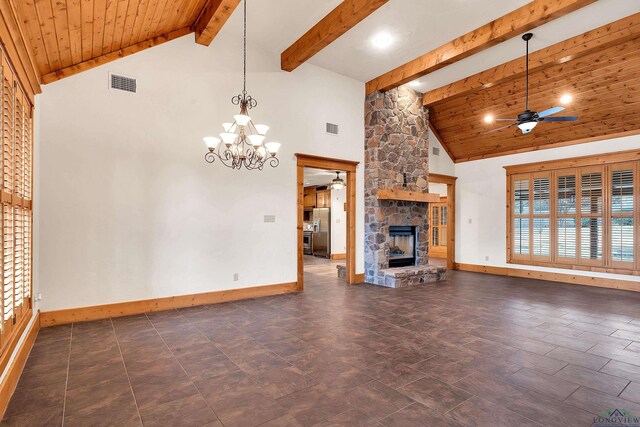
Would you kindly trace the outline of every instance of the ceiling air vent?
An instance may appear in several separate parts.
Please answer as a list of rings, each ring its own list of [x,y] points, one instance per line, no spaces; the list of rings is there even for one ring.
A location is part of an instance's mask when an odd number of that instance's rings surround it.
[[[439,156],[440,152],[440,149],[437,147],[432,147],[432,154],[435,156]]]
[[[128,77],[121,75],[110,73],[110,88],[113,89],[120,90],[133,93],[136,93],[137,89],[137,82],[135,78]]]
[[[337,124],[327,123],[326,124],[326,133],[332,134],[334,135],[338,135],[339,129]]]

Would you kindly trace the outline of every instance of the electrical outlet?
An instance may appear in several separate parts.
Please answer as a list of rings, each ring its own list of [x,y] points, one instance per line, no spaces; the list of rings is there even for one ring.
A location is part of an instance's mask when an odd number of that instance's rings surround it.
[[[336,221],[336,223],[340,223],[341,222],[340,218],[337,218]]]
[[[489,261],[489,256],[487,256],[489,255],[485,256],[485,261]]]
[[[472,224],[472,219],[470,219],[472,218],[468,219],[468,223],[471,224]]]
[[[41,301],[42,299],[42,295],[39,291],[36,295],[36,301]]]
[[[238,281],[239,277],[239,274],[238,273],[234,273],[233,277],[233,281]]]

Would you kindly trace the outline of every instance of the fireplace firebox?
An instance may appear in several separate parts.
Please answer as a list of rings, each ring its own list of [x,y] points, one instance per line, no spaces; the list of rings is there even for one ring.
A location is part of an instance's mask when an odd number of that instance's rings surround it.
[[[417,228],[414,226],[389,226],[389,268],[411,266],[416,265],[416,254]]]

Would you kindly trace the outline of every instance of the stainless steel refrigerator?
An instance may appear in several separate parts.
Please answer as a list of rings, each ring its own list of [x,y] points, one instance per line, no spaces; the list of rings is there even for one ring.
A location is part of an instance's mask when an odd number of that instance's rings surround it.
[[[331,212],[330,208],[314,208],[313,211],[313,255],[329,258],[331,253]]]

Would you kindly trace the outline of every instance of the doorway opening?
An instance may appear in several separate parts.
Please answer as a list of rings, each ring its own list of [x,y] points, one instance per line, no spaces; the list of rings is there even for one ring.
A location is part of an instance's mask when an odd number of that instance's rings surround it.
[[[357,162],[347,161],[300,154],[296,154],[297,158],[298,214],[297,234],[298,242],[298,290],[304,290],[304,273],[320,275],[349,284],[356,283],[355,264],[355,173]]]
[[[429,203],[429,263],[434,265],[445,266],[451,270],[455,268],[455,187],[456,177],[436,174],[429,174],[429,193],[435,193],[440,194],[440,201],[436,203]]]

